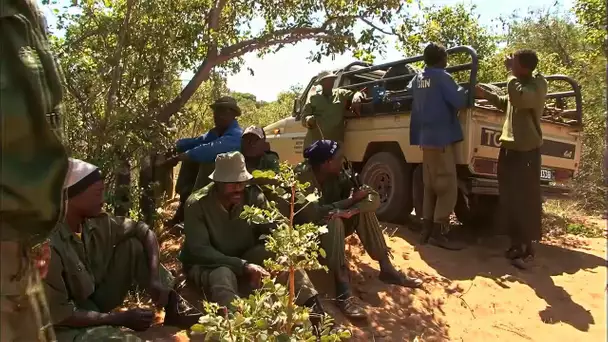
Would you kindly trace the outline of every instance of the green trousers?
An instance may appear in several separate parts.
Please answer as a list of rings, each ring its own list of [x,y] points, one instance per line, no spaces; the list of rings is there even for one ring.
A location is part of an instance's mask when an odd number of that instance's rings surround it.
[[[84,302],[75,304],[79,309],[100,312],[109,312],[122,305],[129,291],[136,288],[143,289],[148,285],[150,278],[147,255],[140,241],[136,238],[129,238],[115,246],[113,250],[113,255],[108,266],[101,283],[97,284],[95,292]],[[138,337],[117,327],[109,326],[100,326],[87,328],[76,328],[56,327],[56,333],[59,342],[112,341],[141,341]],[[160,265],[160,278],[164,285],[171,287],[174,280],[170,272]]]
[[[192,265],[188,271],[188,277],[191,282],[206,295],[207,300],[232,309],[231,302],[241,295],[246,295],[252,291],[248,286],[246,279],[240,278],[231,270],[227,267],[219,267],[212,269],[197,265]],[[318,294],[307,274],[304,270],[296,270],[295,275],[295,281],[296,305],[302,305],[309,299]],[[263,245],[257,245],[243,254],[241,258],[255,264],[263,266],[263,261],[267,259],[273,258],[273,254],[267,251]],[[287,273],[278,275],[277,281],[286,284],[288,279]]]
[[[44,295],[44,289],[37,271],[33,267],[24,246],[17,242],[11,241],[1,241],[0,246],[0,342],[11,342],[50,341],[55,340],[47,305]]]
[[[345,238],[355,232],[356,232],[366,251],[372,259],[379,261],[388,255],[388,248],[385,241],[380,224],[375,213],[362,213],[347,219],[336,218],[331,220],[327,223],[328,233],[321,235],[321,245],[326,253],[326,264],[330,270],[338,270],[345,266]]]
[[[448,223],[457,201],[458,189],[454,149],[454,145],[449,145],[444,148],[423,148],[423,166],[424,197],[423,206],[423,219],[443,224]]]

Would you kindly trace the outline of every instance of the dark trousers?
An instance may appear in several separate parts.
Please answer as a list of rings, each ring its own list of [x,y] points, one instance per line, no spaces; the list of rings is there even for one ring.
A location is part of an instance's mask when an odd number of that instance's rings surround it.
[[[536,149],[523,152],[501,148],[498,161],[498,175],[500,207],[511,238],[512,246],[530,245],[533,240],[540,240],[541,236],[542,205],[540,181],[541,158],[540,149]]]

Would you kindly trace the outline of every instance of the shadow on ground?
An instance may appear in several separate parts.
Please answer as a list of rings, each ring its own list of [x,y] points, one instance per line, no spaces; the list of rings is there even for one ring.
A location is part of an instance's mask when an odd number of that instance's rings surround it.
[[[555,284],[551,277],[566,274],[573,274],[581,270],[586,270],[590,272],[597,267],[606,266],[606,260],[596,256],[580,251],[568,249],[543,242],[536,245],[536,257],[531,268],[524,271],[514,268],[504,257],[504,251],[508,246],[508,240],[504,237],[487,237],[476,239],[468,232],[463,233],[461,239],[469,242],[469,247],[461,251],[450,251],[428,245],[422,246],[418,244],[419,234],[402,227],[395,230],[395,235],[406,240],[415,247],[421,258],[442,276],[452,280],[471,280],[478,276],[490,279],[503,288],[509,288],[508,282],[518,282],[526,285],[535,291],[536,295],[547,303],[546,308],[539,312],[539,319],[546,324],[565,323],[581,331],[588,331],[591,324],[596,324],[589,310],[574,302],[570,294],[561,287]],[[571,247],[577,248],[581,246],[571,241]]]

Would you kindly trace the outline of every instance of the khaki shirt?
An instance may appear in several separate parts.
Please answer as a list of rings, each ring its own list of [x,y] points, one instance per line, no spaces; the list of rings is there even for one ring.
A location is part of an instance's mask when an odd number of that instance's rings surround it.
[[[358,209],[363,213],[376,211],[380,204],[379,194],[372,190],[369,196],[363,200],[350,207],[346,207],[350,202],[349,198],[353,189],[353,184],[349,175],[344,169],[340,174],[333,179],[326,180],[323,185],[318,183],[311,166],[306,162],[302,162],[296,168],[299,182],[310,184],[306,192],[307,195],[317,191],[320,197],[317,202],[309,203],[298,215],[298,222],[308,221],[311,222],[321,222],[330,211],[337,209]]]
[[[547,81],[542,75],[538,74],[527,80],[520,80],[512,76],[508,79],[507,86],[508,95],[500,96],[491,92],[487,92],[489,101],[495,106],[505,112],[505,118],[500,139],[502,147],[509,149],[521,151],[527,151],[538,148],[542,145],[543,139],[540,120],[544,110],[546,94],[547,94]]]
[[[314,116],[317,126],[308,129],[304,143],[304,148],[308,147],[314,142],[318,140],[325,139],[343,142],[345,128],[344,123],[347,101],[352,100],[355,92],[345,89],[334,89],[329,97],[322,94],[316,94],[311,96],[309,101],[305,106],[302,113],[302,123],[306,128],[306,118],[309,116]]]
[[[240,257],[259,242],[258,238],[259,232],[255,226],[240,218],[244,205],[254,206],[262,208],[267,208],[267,201],[260,188],[256,186],[248,186],[245,191],[245,197],[243,204],[234,206],[229,213],[221,204],[215,192],[215,184],[211,183],[205,187],[194,192],[188,199],[186,203],[184,227],[185,238],[180,255],[180,259],[185,266],[198,265],[210,268],[216,268],[222,266],[229,267],[236,275],[241,275],[245,261]]]
[[[74,234],[66,223],[60,223],[57,230],[51,235],[51,257],[48,274],[44,280],[47,299],[53,323],[57,324],[70,317],[77,308],[82,307],[89,297],[94,293],[96,285],[102,281],[112,257],[114,246],[128,238],[135,237],[143,241],[148,233],[149,229],[147,225],[122,217],[114,217],[110,214],[104,213],[98,217],[87,220],[84,224],[80,238]]]
[[[0,126],[3,130],[0,134],[2,163],[0,170],[0,237],[2,241],[19,240],[34,244],[46,239],[56,225],[63,208],[63,199],[62,192],[64,180],[68,169],[68,161],[66,151],[47,120],[47,115],[59,112],[63,92],[62,85],[63,77],[59,67],[51,53],[47,39],[44,20],[34,0],[3,1],[0,6],[0,45],[2,49],[0,56]]]

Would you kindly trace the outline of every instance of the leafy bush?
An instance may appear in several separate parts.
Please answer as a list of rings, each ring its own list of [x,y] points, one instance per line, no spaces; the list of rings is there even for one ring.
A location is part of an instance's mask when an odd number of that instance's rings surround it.
[[[289,201],[290,205],[289,217],[284,216],[277,208],[275,203],[270,203],[269,209],[246,206],[240,217],[256,224],[273,224],[277,227],[267,236],[260,237],[266,240],[266,248],[275,254],[276,258],[264,262],[266,268],[273,272],[288,272],[288,287],[275,283],[273,279],[267,278],[263,280],[263,286],[247,298],[238,298],[231,304],[235,307],[235,312],[229,312],[215,304],[207,302],[204,306],[206,315],[200,318],[200,323],[192,327],[192,332],[196,334],[207,334],[205,339],[218,338],[222,341],[317,341],[317,336],[309,318],[309,309],[295,305],[294,300],[295,296],[294,273],[295,269],[314,270],[327,268],[319,263],[318,256],[325,257],[325,251],[319,247],[318,236],[327,231],[326,227],[321,227],[310,223],[294,226],[295,204],[306,206],[319,198],[314,194],[304,196],[303,191],[310,185],[299,183],[292,167],[283,162],[279,174],[270,171],[254,172],[254,177],[259,178],[273,179],[277,185],[265,185],[276,194]],[[332,330],[332,319],[326,314],[321,320],[321,327],[317,333],[322,341],[339,341],[350,337],[350,332],[342,329]]]

